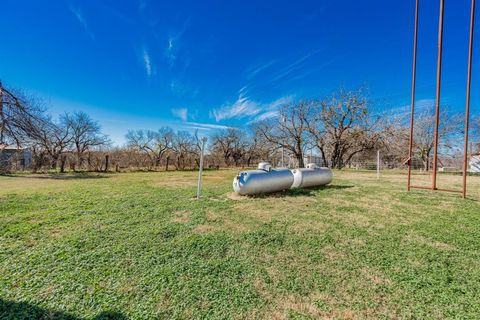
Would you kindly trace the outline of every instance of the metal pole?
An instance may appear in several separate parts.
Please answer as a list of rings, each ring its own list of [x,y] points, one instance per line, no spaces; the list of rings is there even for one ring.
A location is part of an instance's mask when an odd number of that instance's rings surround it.
[[[282,146],[282,167],[285,167],[284,158],[284,146]],[[282,121],[285,125],[286,121],[286,117],[284,115],[282,118]],[[284,143],[282,144],[285,144],[285,140],[281,141]]]
[[[378,149],[377,154],[377,180],[380,179],[380,152]]]
[[[414,122],[415,100],[416,78],[417,53],[417,43],[418,27],[419,5],[419,0],[416,0],[415,17],[414,33],[413,60],[412,85],[411,100],[411,106],[410,129],[410,133],[408,161],[408,173],[407,186],[407,190],[410,191],[411,181],[412,160],[413,154],[412,155],[413,141]]]
[[[439,124],[440,105],[441,97],[440,98],[441,90],[441,82],[442,52],[443,30],[444,6],[444,0],[440,0],[439,24],[438,35],[438,45],[437,68],[437,75],[436,92],[435,115],[434,148],[433,171],[432,186],[432,190],[437,190],[437,180],[438,158]]]
[[[463,198],[466,198],[467,184],[467,172],[468,150],[469,128],[470,100],[471,82],[472,53],[473,49],[474,15],[475,17],[475,0],[471,0],[471,10],[470,29],[469,46],[468,61],[467,82],[466,101],[465,122],[464,145],[463,173],[463,185],[462,192]]]
[[[197,191],[197,199],[199,199],[201,195],[202,181],[203,164],[204,160],[204,154],[205,144],[207,139],[205,136],[202,140],[201,153],[198,178]]]

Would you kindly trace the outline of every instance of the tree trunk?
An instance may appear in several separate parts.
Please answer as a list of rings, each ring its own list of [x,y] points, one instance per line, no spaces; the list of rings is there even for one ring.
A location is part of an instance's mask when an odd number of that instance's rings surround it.
[[[52,155],[51,164],[51,168],[52,170],[56,170],[58,161],[59,155],[54,155],[53,157]]]
[[[296,157],[298,162],[299,168],[304,168],[305,166],[303,156],[304,155],[300,153],[299,155],[297,152]]]
[[[170,158],[170,156],[167,156],[166,161],[166,165],[165,170],[168,171],[169,162]]]
[[[63,173],[65,172],[65,166],[67,158],[66,155],[62,155],[61,157],[60,166],[60,172]]]
[[[103,171],[108,172],[109,164],[109,155],[107,155],[109,154],[105,155],[105,170]]]

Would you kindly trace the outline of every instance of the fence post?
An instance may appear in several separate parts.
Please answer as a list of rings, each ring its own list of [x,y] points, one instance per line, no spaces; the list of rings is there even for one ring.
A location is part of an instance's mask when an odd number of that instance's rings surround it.
[[[205,144],[207,139],[205,136],[202,140],[201,152],[199,170],[198,180],[197,189],[197,199],[199,199],[201,195],[202,181],[203,164],[204,160],[204,154]]]
[[[378,149],[377,154],[377,179],[380,179],[380,152]]]

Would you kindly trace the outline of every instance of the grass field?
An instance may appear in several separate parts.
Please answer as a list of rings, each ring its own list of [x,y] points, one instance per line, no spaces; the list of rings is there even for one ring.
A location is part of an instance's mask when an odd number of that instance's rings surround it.
[[[471,199],[463,200],[458,195],[423,191],[405,192],[405,176],[395,173],[384,174],[379,182],[372,172],[336,172],[333,185],[324,188],[293,191],[248,199],[231,194],[231,181],[237,171],[221,170],[205,172],[204,197],[199,201],[195,200],[196,172],[97,174],[53,176],[20,176],[0,177],[0,319],[7,319],[226,319],[299,319],[322,318],[349,319],[376,318],[479,318],[480,312],[480,177],[470,178]],[[457,188],[461,180],[459,176],[441,176]]]

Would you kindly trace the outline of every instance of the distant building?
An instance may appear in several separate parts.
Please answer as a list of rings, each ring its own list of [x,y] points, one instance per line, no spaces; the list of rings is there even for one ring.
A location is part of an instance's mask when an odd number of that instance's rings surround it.
[[[472,155],[470,159],[469,166],[470,164],[470,172],[475,173],[480,173],[480,154],[475,154],[477,155]]]
[[[20,148],[13,146],[8,146],[4,144],[0,144],[0,168],[4,168],[23,169],[30,166],[32,162],[32,151],[28,148]]]
[[[325,166],[324,162],[322,158],[323,157],[313,155],[309,155],[304,157],[304,164],[306,165],[310,163],[313,163],[321,167]]]

